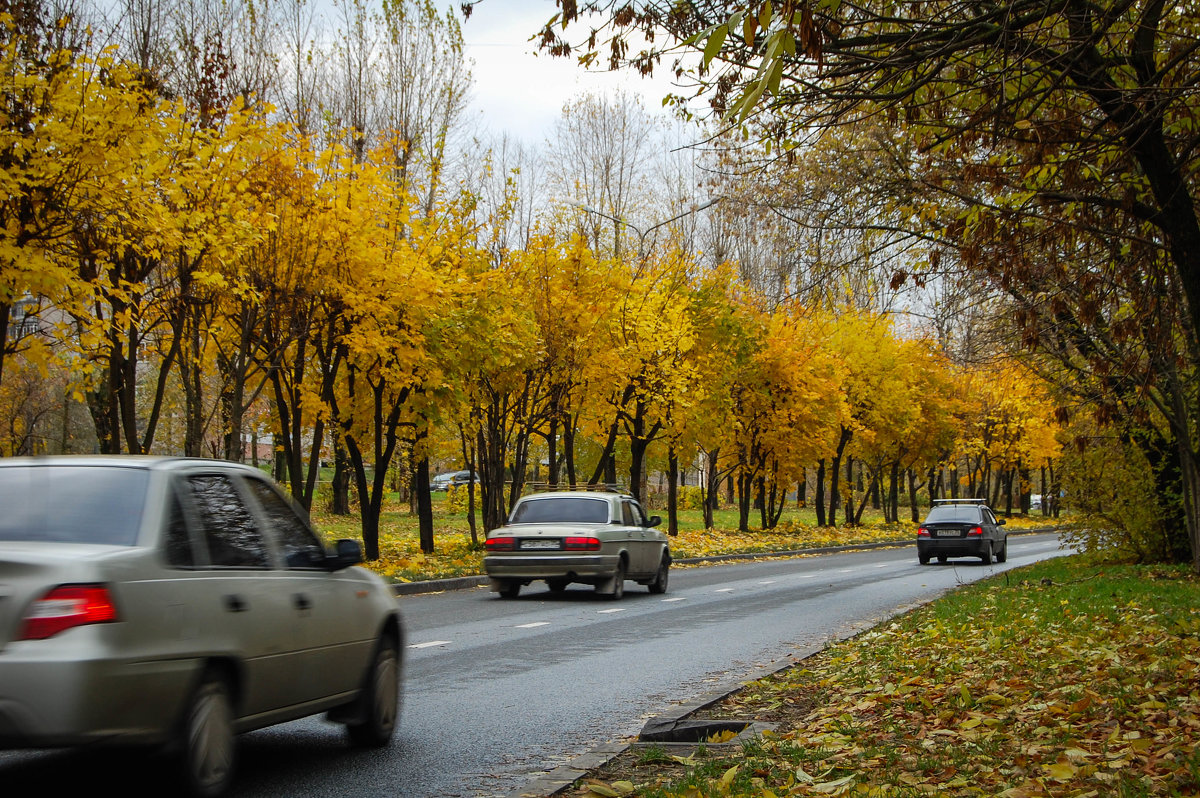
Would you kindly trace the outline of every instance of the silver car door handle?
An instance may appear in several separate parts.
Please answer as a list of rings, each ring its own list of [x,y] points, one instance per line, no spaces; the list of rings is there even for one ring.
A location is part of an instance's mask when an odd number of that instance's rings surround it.
[[[312,602],[306,594],[293,594],[293,603],[296,609],[303,611],[308,610],[312,608]]]
[[[233,594],[229,594],[224,597],[225,609],[230,612],[243,612],[248,609],[248,605],[239,595]]]

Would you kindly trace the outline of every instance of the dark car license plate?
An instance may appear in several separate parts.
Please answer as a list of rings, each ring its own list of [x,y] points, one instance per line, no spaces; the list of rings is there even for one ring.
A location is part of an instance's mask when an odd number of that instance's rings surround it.
[[[937,530],[937,537],[959,537],[961,533],[957,530]]]

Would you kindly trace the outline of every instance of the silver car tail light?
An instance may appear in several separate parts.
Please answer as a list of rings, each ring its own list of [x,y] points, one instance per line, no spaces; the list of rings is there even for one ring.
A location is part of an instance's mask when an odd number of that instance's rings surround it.
[[[109,589],[105,585],[93,584],[62,585],[53,589],[31,604],[23,620],[22,628],[18,639],[31,640],[45,639],[77,626],[118,621],[118,614]]]

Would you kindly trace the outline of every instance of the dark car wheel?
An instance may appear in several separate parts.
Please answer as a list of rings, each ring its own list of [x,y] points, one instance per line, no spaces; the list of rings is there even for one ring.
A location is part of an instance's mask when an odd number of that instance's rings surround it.
[[[182,776],[188,793],[203,798],[212,798],[226,792],[232,780],[235,748],[233,725],[233,710],[230,688],[226,680],[217,673],[207,672],[187,705],[180,734],[182,753]]]
[[[918,555],[919,563],[922,565],[927,565],[930,561],[931,558],[929,554],[919,553]]]
[[[664,594],[668,588],[670,561],[669,556],[664,552],[659,568],[653,581],[649,583],[648,587],[651,594]]]
[[[1004,563],[1007,561],[1007,538],[1005,538],[1000,549],[997,553],[996,558],[997,562]]]
[[[502,583],[498,591],[500,597],[507,599],[518,597],[522,586],[520,582],[515,580],[508,580]]]
[[[937,557],[939,564],[945,564],[948,560],[947,556],[943,555],[940,555]]]
[[[983,565],[991,565],[993,560],[991,546],[990,542],[984,541],[984,546],[982,554],[980,555]]]
[[[388,638],[380,639],[370,667],[364,678],[361,719],[346,724],[347,734],[352,744],[359,747],[381,747],[387,744],[394,734],[398,713],[400,696],[399,689],[399,660],[396,648]]]
[[[565,590],[569,583],[569,580],[565,579],[550,579],[546,581],[550,590],[557,593]]]

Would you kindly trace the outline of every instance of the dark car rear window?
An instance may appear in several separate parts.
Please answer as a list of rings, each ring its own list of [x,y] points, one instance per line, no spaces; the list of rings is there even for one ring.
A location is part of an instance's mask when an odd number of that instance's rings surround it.
[[[926,523],[951,522],[961,522],[978,523],[980,519],[980,508],[975,505],[945,505],[943,506],[936,506],[931,509],[926,519]]]
[[[609,519],[608,503],[603,500],[572,497],[563,497],[520,502],[514,513],[510,523],[607,523]]]
[[[146,496],[149,474],[145,469],[95,466],[0,467],[0,541],[39,541],[93,543],[133,546],[136,542]]]

